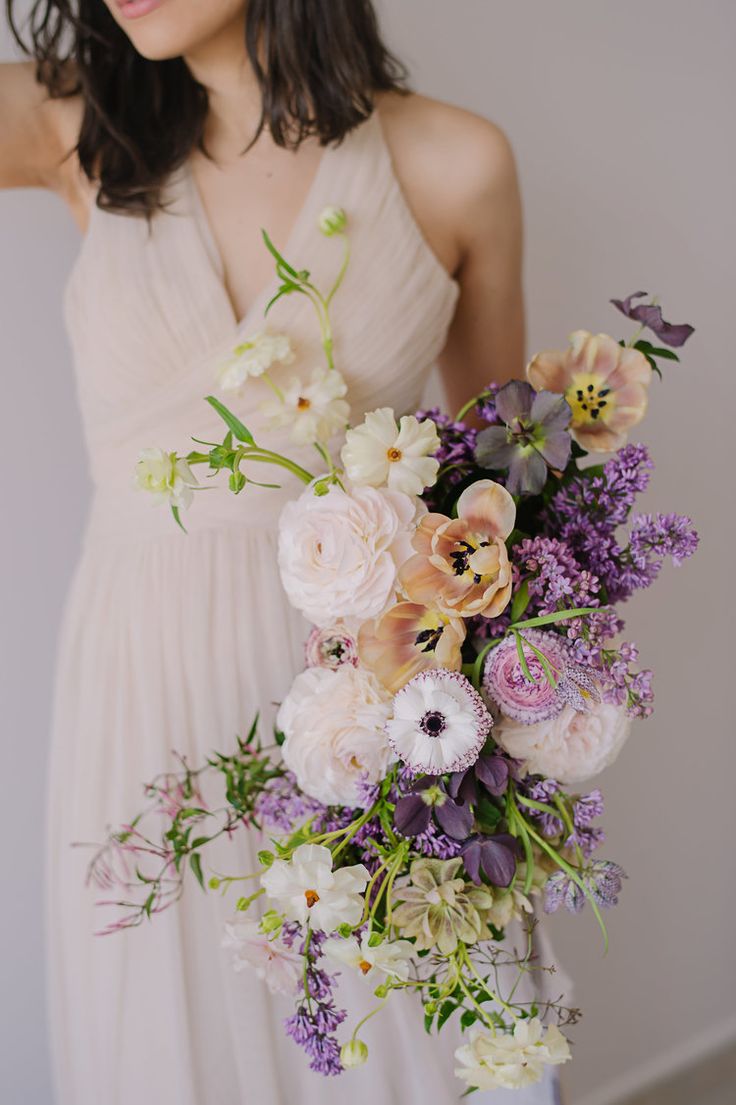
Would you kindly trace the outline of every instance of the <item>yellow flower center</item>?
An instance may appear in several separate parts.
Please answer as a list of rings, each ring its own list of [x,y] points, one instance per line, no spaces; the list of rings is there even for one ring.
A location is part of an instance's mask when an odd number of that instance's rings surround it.
[[[574,376],[570,385],[565,393],[565,397],[573,412],[572,424],[577,425],[604,420],[610,413],[615,401],[612,390],[608,385],[606,379],[595,373],[581,373]]]
[[[297,409],[301,411],[309,409],[311,406],[311,402],[307,397],[299,396],[297,403]]]
[[[358,965],[361,972],[365,975],[372,969],[372,965],[365,960],[361,960]]]
[[[320,899],[318,893],[313,889],[307,889],[304,893],[308,908],[312,908]]]
[[[395,447],[392,447],[387,450],[387,457],[389,462],[393,463],[397,462],[401,460],[403,455],[401,450]]]

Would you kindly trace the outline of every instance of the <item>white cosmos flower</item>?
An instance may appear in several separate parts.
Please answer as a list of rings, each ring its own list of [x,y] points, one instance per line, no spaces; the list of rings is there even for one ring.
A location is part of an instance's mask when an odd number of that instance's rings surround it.
[[[258,332],[237,346],[230,357],[225,360],[218,370],[219,385],[223,391],[238,391],[247,379],[262,376],[274,363],[289,364],[293,363],[295,356],[288,335],[265,332]]]
[[[189,506],[193,497],[193,488],[197,486],[197,481],[186,460],[177,457],[176,453],[168,453],[158,448],[147,448],[140,452],[135,471],[135,486],[151,494],[156,502],[169,502],[173,507],[184,508]]]
[[[393,702],[393,716],[386,726],[389,742],[399,758],[416,772],[434,775],[465,770],[477,760],[492,726],[493,721],[480,696],[465,677],[457,672],[441,669],[422,671],[407,683],[395,696]]]
[[[499,1088],[518,1089],[538,1082],[542,1077],[545,1065],[559,1065],[571,1059],[568,1041],[555,1025],[551,1025],[545,1029],[538,1018],[517,1020],[512,1034],[497,1032],[495,1036],[485,1029],[477,1027],[470,1032],[469,1043],[455,1050],[455,1058],[462,1065],[455,1070],[455,1074],[470,1087],[482,1090],[491,1090]]]
[[[314,442],[326,443],[337,433],[343,430],[349,418],[350,408],[344,397],[347,392],[347,386],[343,377],[336,369],[316,368],[307,383],[294,376],[281,389],[281,397],[267,400],[261,408],[272,429],[287,427],[294,442],[301,445],[308,445]]]
[[[369,932],[364,932],[359,940],[355,936],[345,939],[333,937],[327,940],[324,945],[324,952],[334,959],[358,971],[372,980],[376,972],[404,982],[409,978],[410,963],[415,951],[413,944],[407,940],[384,941],[371,947]]]
[[[341,454],[346,473],[354,483],[376,487],[385,486],[408,495],[419,495],[435,482],[440,463],[432,456],[441,445],[435,423],[429,419],[420,422],[416,417],[409,415],[402,417],[398,426],[392,408],[381,408],[367,414],[362,425],[347,431],[345,444]]]
[[[262,932],[258,921],[246,918],[241,915],[225,924],[225,933],[221,946],[233,953],[233,967],[238,972],[252,967],[260,979],[265,981],[271,993],[289,994],[294,992],[302,981],[303,961],[302,956],[284,946],[281,941]]]
[[[367,868],[362,864],[332,870],[332,854],[328,848],[319,845],[305,844],[298,847],[289,861],[276,859],[261,877],[261,883],[269,897],[275,901],[288,919],[309,925],[317,931],[332,932],[342,924],[357,925],[363,915],[364,903],[363,893],[370,877]]]

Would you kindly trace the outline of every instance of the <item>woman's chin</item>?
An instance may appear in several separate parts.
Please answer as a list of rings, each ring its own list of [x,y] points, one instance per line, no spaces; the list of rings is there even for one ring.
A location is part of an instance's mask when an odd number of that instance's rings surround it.
[[[124,31],[139,54],[150,61],[163,61],[182,56],[198,49],[204,43],[218,36],[245,12],[245,0],[209,0],[205,5],[199,0],[105,0],[114,19]]]

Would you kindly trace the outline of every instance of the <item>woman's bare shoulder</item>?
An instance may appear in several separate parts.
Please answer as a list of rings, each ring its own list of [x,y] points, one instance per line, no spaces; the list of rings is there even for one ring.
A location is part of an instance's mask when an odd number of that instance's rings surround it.
[[[518,185],[514,152],[508,137],[497,124],[471,111],[417,94],[384,93],[377,98],[378,108],[397,176],[419,223],[451,272],[460,263],[468,242],[478,231],[484,220],[502,219],[518,205]]]
[[[79,166],[76,150],[84,109],[81,95],[74,92],[74,74],[70,71],[67,77],[70,95],[54,98],[50,96],[47,89],[38,79],[34,61],[0,64],[0,187],[42,187],[58,192],[73,209],[85,204],[89,188]]]
[[[493,182],[502,179],[515,170],[515,158],[509,138],[499,125],[480,115],[461,107],[414,93],[407,94],[385,93],[379,99],[379,109],[393,157],[398,164],[404,163],[410,171],[413,163],[416,173],[430,173],[452,183],[464,199],[485,191]]]

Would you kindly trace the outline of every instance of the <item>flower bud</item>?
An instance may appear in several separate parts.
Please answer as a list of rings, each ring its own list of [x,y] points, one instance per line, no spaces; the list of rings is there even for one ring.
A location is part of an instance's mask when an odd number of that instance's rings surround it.
[[[328,206],[322,212],[319,217],[318,224],[321,231],[325,236],[330,237],[345,230],[347,223],[347,215],[343,208],[336,206]]]
[[[356,1038],[355,1037],[341,1047],[340,1057],[342,1065],[345,1069],[352,1069],[363,1065],[368,1060],[368,1047],[364,1042]]]

